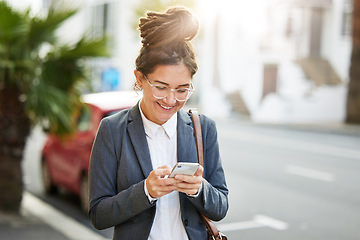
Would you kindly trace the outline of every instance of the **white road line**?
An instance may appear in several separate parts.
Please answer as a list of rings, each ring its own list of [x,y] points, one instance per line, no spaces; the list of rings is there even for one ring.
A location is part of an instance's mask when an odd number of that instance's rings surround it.
[[[255,215],[252,221],[245,221],[241,222],[229,223],[219,224],[218,227],[221,231],[225,232],[241,230],[254,228],[265,227],[269,227],[273,228],[277,230],[285,230],[288,228],[288,224],[279,220],[263,215]]]
[[[57,210],[53,207],[37,198],[28,192],[23,193],[22,207],[33,215],[37,217],[67,237],[72,240],[107,240],[107,239],[69,217]]]
[[[262,227],[264,227],[264,225],[260,223],[253,221],[245,221],[241,222],[229,223],[219,224],[217,227],[223,232],[233,231],[247,229]]]
[[[292,165],[289,165],[285,167],[285,171],[286,173],[300,176],[315,179],[329,182],[333,182],[335,180],[335,176],[333,174],[326,172],[316,170]]]
[[[254,218],[255,221],[264,225],[278,230],[285,230],[288,228],[288,224],[279,220],[263,215],[256,215]]]

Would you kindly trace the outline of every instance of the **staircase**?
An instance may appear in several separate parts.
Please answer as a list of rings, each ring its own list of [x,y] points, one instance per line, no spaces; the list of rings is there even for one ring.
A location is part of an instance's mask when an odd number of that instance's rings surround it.
[[[243,116],[250,116],[250,113],[240,93],[239,92],[235,92],[228,94],[228,96],[227,96],[231,104],[232,110],[233,111],[237,113],[239,113]]]
[[[326,85],[336,85],[342,83],[342,82],[340,78],[335,71],[332,66],[327,60],[320,58],[304,58],[306,59],[301,59],[297,61],[297,62],[302,68],[304,72],[308,79],[311,79],[317,86]]]

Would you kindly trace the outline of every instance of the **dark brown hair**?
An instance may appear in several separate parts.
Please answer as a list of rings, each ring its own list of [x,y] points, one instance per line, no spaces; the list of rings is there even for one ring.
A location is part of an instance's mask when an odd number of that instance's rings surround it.
[[[157,65],[172,65],[185,64],[190,71],[192,76],[197,72],[197,64],[195,58],[195,52],[190,42],[196,35],[198,31],[199,25],[197,20],[189,10],[183,7],[170,7],[165,13],[151,12],[147,12],[147,16],[143,18],[140,18],[139,28],[142,41],[142,47],[136,61],[136,69],[146,75],[153,72]]]

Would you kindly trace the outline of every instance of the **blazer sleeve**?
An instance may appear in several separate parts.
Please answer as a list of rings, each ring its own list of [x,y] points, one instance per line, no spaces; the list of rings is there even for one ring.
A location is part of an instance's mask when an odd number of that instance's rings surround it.
[[[144,180],[132,185],[128,188],[119,192],[117,190],[118,159],[116,146],[120,143],[115,141],[114,132],[111,127],[109,122],[106,118],[101,121],[96,138],[95,139],[90,159],[89,172],[89,197],[90,204],[89,215],[94,227],[101,230],[102,229],[109,228],[130,220],[136,215],[153,206],[148,200],[144,192]],[[115,134],[121,134],[118,130]]]
[[[220,157],[216,126],[214,121],[200,114],[203,140],[204,162],[204,174],[203,187],[202,191],[197,198],[189,198],[190,200],[202,214],[213,220],[218,221],[225,217],[228,210],[228,190],[225,178],[224,170],[223,170]]]

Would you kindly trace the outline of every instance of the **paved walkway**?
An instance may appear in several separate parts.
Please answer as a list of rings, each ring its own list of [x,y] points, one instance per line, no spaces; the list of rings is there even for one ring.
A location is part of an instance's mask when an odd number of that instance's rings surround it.
[[[0,214],[0,239],[9,240],[88,240],[105,240],[107,239],[90,229],[67,216],[50,205],[44,202],[30,193],[24,191],[21,209],[21,216],[17,216],[1,213]]]

